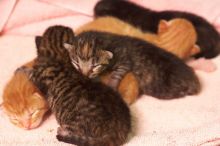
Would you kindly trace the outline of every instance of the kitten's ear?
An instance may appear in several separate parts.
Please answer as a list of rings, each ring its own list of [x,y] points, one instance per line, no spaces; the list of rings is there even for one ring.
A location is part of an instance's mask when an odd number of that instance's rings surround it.
[[[110,60],[111,59],[113,58],[113,53],[109,51],[105,51],[105,52]]]
[[[68,43],[64,43],[63,45],[65,49],[67,49],[69,53],[73,48],[73,45],[72,45]]]
[[[41,40],[42,40],[42,36],[36,36],[35,39],[35,43],[37,48],[41,47],[40,46]]]
[[[165,20],[160,20],[158,27],[158,34],[159,34],[163,33],[167,31],[169,27],[169,22]]]

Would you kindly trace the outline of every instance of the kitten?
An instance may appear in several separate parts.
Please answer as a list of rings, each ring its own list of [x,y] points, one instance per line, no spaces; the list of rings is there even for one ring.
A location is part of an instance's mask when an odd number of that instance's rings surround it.
[[[131,119],[129,109],[120,96],[109,87],[101,83],[89,79],[81,74],[73,68],[66,49],[61,45],[65,42],[70,42],[74,35],[71,29],[63,26],[54,26],[47,29],[43,35],[43,37],[38,46],[38,53],[36,61],[32,71],[29,71],[31,80],[37,85],[46,98],[52,111],[55,115],[60,126],[57,133],[57,140],[65,142],[75,144],[79,146],[116,146],[124,144],[131,129]]]
[[[129,105],[130,105],[135,102],[137,98],[138,98],[140,94],[139,91],[139,87],[136,79],[133,73],[130,72],[130,73],[125,74],[125,75],[121,80],[118,86],[117,90],[125,102]],[[112,73],[108,72],[110,73],[102,74],[100,77],[100,81],[105,84],[108,85],[108,83],[110,80],[110,74]],[[42,38],[41,36],[37,36],[35,40],[37,48],[39,48]]]
[[[174,18],[184,18],[192,22],[192,23],[195,27],[198,37],[196,44],[201,47],[201,52],[196,55],[195,56],[195,57],[199,57],[212,58],[218,55],[220,51],[220,36],[216,29],[206,20],[203,18],[197,15],[191,13],[178,11],[163,11],[159,12],[146,8],[140,6],[130,2],[123,0],[100,0],[96,5],[94,9],[94,13],[96,17],[107,16],[113,16],[125,21],[134,26],[139,28],[144,31],[148,31],[156,33],[158,29],[158,25],[160,21],[160,20],[164,19],[165,20],[170,20]]]
[[[198,79],[193,70],[177,57],[153,45],[142,40],[130,37],[101,32],[89,31],[81,33],[74,38],[72,44],[65,43],[65,47],[69,52],[72,63],[75,68],[86,76],[93,78],[104,72],[112,71],[111,78],[109,85],[114,88],[117,88],[118,84],[123,76],[128,72],[133,72],[138,81],[140,92],[146,94],[159,98],[164,99],[168,99],[182,97],[187,95],[191,95],[196,94],[200,91],[200,84]]]
[[[105,16],[107,17],[101,17],[94,20],[80,27],[76,30],[76,34],[87,31],[91,30],[104,32],[108,32],[116,34],[130,36],[145,40],[151,43],[176,55],[180,58],[183,59],[187,59],[200,51],[199,47],[195,44],[197,40],[197,35],[194,27],[188,20],[179,18],[173,19],[169,21],[163,20],[160,21],[158,28],[158,34],[151,33],[147,32],[144,32],[137,28],[129,24],[122,21],[122,20],[109,16]]]
[[[27,75],[19,71],[17,71],[6,85],[3,92],[3,102],[2,106],[4,111],[7,115],[12,123],[17,126],[24,129],[32,129],[38,127],[41,123],[45,114],[48,110],[47,102],[45,100],[38,89],[29,81]],[[31,62],[26,64],[23,66],[29,67],[34,62]]]
[[[182,59],[186,60],[190,58],[192,56],[200,52],[200,48],[197,44],[196,46],[197,36],[197,34],[195,29],[191,22],[185,19],[180,18],[176,18],[169,21],[163,20],[159,21],[158,35],[157,35],[152,39],[154,39],[152,43],[172,53]],[[146,32],[145,38],[146,37],[149,36]]]

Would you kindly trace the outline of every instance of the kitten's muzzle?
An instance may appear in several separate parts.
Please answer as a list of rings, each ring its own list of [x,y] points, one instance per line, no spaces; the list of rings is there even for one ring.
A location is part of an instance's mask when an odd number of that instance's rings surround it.
[[[91,73],[93,73],[92,69],[81,69],[80,67],[80,72],[85,76],[86,76],[90,77]]]

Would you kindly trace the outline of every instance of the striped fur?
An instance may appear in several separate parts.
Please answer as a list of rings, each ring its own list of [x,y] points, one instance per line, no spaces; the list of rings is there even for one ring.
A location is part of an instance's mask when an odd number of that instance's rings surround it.
[[[45,95],[52,111],[55,115],[57,120],[60,125],[57,132],[57,140],[65,142],[75,144],[79,146],[118,146],[124,144],[131,129],[131,119],[129,109],[120,96],[110,88],[99,82],[94,82],[81,74],[73,68],[66,49],[65,50],[61,44],[66,43],[66,40],[72,40],[57,36],[73,36],[72,32],[69,28],[60,26],[54,26],[47,29],[43,36],[42,40],[38,45],[38,55],[35,64],[31,73],[31,79]],[[56,38],[62,38],[59,40]],[[40,42],[36,40],[36,42]]]

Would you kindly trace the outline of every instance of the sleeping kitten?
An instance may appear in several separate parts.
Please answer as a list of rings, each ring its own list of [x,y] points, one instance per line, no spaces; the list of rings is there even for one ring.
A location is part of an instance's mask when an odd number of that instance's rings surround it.
[[[27,75],[19,71],[17,71],[6,85],[3,92],[3,104],[2,104],[4,112],[7,114],[11,122],[15,125],[21,128],[26,129],[32,129],[38,127],[42,121],[45,114],[48,110],[49,108],[47,105],[47,103],[44,98],[41,94],[39,90],[29,81]],[[29,67],[29,65],[33,64],[33,62],[28,63],[23,66]]]
[[[174,18],[184,18],[192,22],[196,29],[196,31],[198,35],[198,39],[196,44],[201,47],[201,52],[194,56],[199,57],[212,58],[216,56],[220,53],[220,36],[216,29],[211,25],[208,21],[201,17],[191,13],[176,11],[163,11],[159,12],[148,9],[127,1],[123,0],[100,0],[96,5],[94,9],[94,13],[96,17],[107,16],[113,16],[118,18],[129,23],[134,26],[139,28],[144,31],[148,31],[156,33],[158,29],[158,25],[160,20],[164,19],[166,20],[170,20]]]
[[[118,146],[124,144],[131,129],[131,119],[129,109],[120,96],[109,87],[99,82],[92,81],[78,72],[73,68],[66,49],[61,45],[65,42],[70,42],[74,35],[70,28],[59,26],[55,26],[47,29],[44,34],[42,40],[38,46],[38,53],[36,61],[32,71],[29,71],[31,80],[36,84],[45,96],[53,113],[54,113],[60,126],[57,133],[57,140],[75,144],[79,146]]]
[[[159,24],[158,29],[157,35],[153,35],[149,33],[145,33],[145,37],[148,38],[149,42],[150,42],[161,48],[162,48],[171,53],[177,56],[182,59],[186,60],[190,58],[194,55],[199,53],[200,51],[200,47],[196,44],[197,38],[197,34],[195,29],[193,25],[188,20],[180,18],[176,18],[169,21],[164,20],[160,20]]]
[[[173,19],[169,21],[163,20],[160,21],[158,25],[158,32],[157,34],[146,32],[144,32],[137,28],[119,19],[109,16],[105,16],[107,17],[101,17],[94,20],[83,25],[76,30],[76,34],[87,31],[91,31],[91,30],[95,31],[108,32],[116,34],[135,37],[149,42],[176,55],[180,58],[183,59],[187,59],[193,55],[197,54],[200,50],[198,46],[195,44],[197,40],[197,35],[194,27],[188,20],[179,18]]]
[[[65,43],[65,48],[69,51],[73,66],[80,72],[86,76],[93,78],[104,72],[112,72],[111,77],[109,84],[112,87],[116,89],[122,77],[128,72],[133,72],[138,81],[140,87],[141,93],[147,94],[159,98],[164,99],[168,99],[182,97],[187,95],[191,95],[196,94],[200,91],[200,84],[198,79],[193,70],[177,57],[155,46],[144,41],[138,39],[125,36],[116,35],[102,32],[88,31],[89,32],[84,32],[76,36],[73,40],[72,44]]]
[[[118,86],[117,92],[118,91],[125,102],[129,105],[130,105],[136,101],[140,94],[139,91],[139,87],[136,79],[133,73],[130,72],[126,74],[125,75],[121,80]],[[110,77],[111,73],[109,72],[105,74],[102,74],[100,77],[100,81],[105,84],[108,85],[109,80],[110,82]],[[35,39],[36,44],[37,48],[39,48],[42,38],[41,36],[37,36]]]

